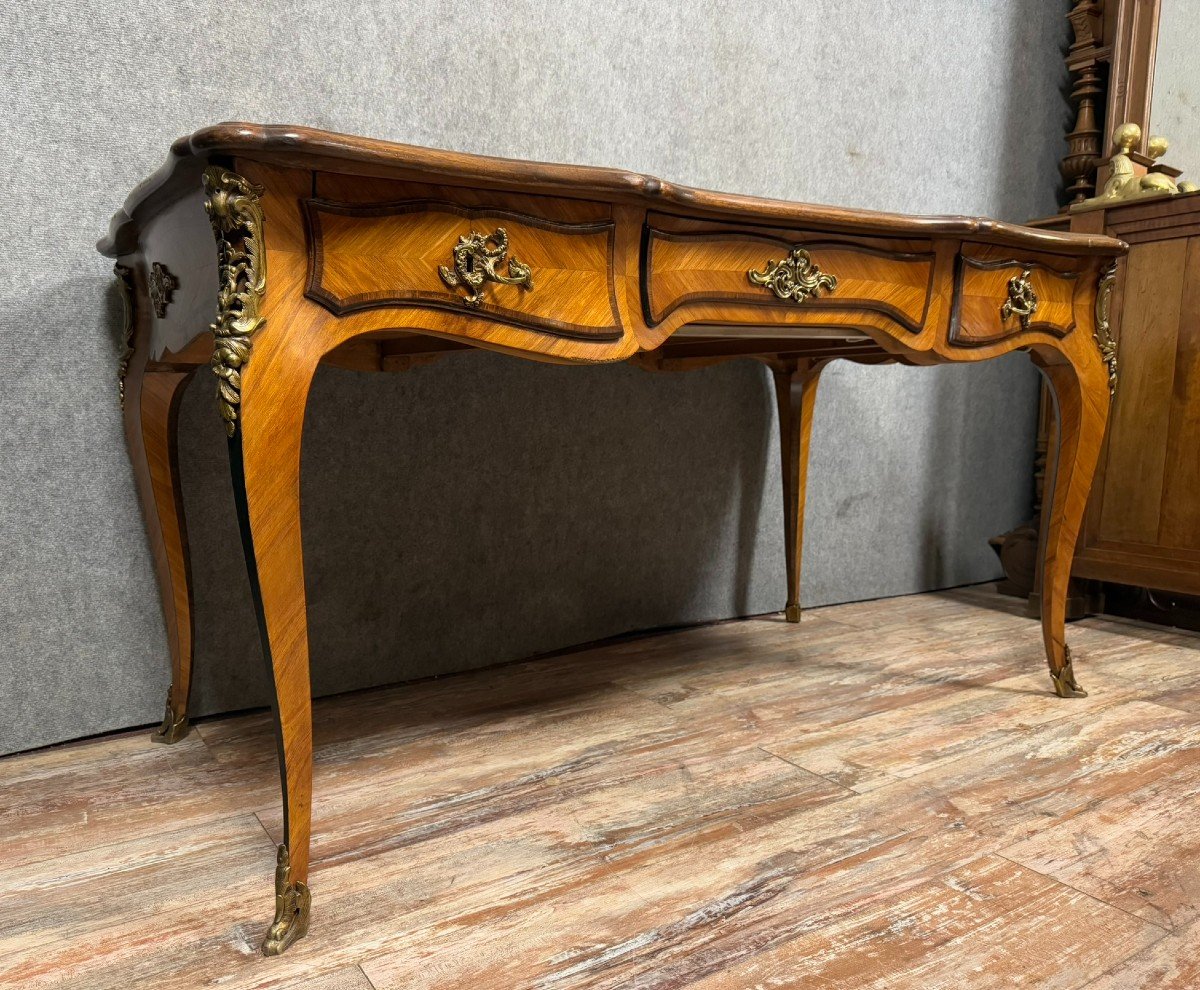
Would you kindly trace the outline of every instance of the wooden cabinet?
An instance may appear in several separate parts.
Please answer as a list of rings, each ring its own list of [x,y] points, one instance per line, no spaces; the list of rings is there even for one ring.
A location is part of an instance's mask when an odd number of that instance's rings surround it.
[[[1111,234],[1128,242],[1131,250],[1120,268],[1112,300],[1111,324],[1118,344],[1118,390],[1073,569],[1074,576],[1191,595],[1200,595],[1200,192],[1157,199],[1134,201],[1071,215],[1071,231]]]

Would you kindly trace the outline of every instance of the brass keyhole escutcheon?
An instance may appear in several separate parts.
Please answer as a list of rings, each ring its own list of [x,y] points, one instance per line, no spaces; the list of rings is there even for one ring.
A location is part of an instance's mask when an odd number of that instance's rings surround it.
[[[467,235],[461,236],[453,249],[453,269],[444,265],[439,267],[439,274],[444,283],[451,288],[465,288],[468,294],[462,299],[465,304],[472,307],[478,307],[483,300],[481,291],[488,282],[510,285],[519,285],[530,291],[533,287],[530,268],[515,257],[507,258],[508,236],[505,227],[498,227],[492,234],[486,235],[473,230]],[[497,266],[507,262],[508,275],[497,272]]]
[[[1022,330],[1029,330],[1031,319],[1038,309],[1039,301],[1031,281],[1031,269],[1024,269],[1020,275],[1010,278],[1007,285],[1008,298],[1001,308],[1001,318],[1004,322],[1014,315],[1018,317]]]

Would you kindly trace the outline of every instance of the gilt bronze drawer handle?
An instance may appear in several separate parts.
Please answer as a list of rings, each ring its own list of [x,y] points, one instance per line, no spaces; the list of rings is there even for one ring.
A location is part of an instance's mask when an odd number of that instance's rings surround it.
[[[174,290],[179,287],[179,281],[162,263],[154,262],[148,278],[148,291],[157,318],[161,319],[165,318],[168,305],[171,301]]]
[[[527,289],[533,288],[530,268],[515,257],[507,258],[508,236],[504,227],[498,227],[490,236],[473,231],[469,235],[461,236],[453,251],[454,269],[439,265],[439,273],[444,283],[451,288],[464,287],[469,294],[462,300],[467,306],[477,307],[482,301],[481,289],[488,281],[509,285],[520,285]],[[509,275],[498,274],[495,268],[507,260]]]
[[[789,256],[781,261],[769,260],[762,271],[752,269],[747,272],[751,284],[768,287],[779,299],[790,300],[800,303],[811,297],[819,297],[822,291],[833,292],[838,284],[836,276],[822,272],[811,260],[809,252],[797,244],[791,251]]]
[[[1022,330],[1029,330],[1031,319],[1038,309],[1039,301],[1031,282],[1031,271],[1025,268],[1019,276],[1014,276],[1009,279],[1007,286],[1008,298],[1001,308],[1001,319],[1006,322],[1012,314],[1018,316]]]

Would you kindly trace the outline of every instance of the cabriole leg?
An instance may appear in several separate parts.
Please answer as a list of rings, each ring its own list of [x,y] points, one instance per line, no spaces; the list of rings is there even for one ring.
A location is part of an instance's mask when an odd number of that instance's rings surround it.
[[[172,662],[172,682],[168,691],[163,722],[151,738],[157,743],[175,743],[189,734],[188,706],[193,660],[193,628],[190,560],[180,484],[176,441],[179,401],[193,372],[142,372],[139,367],[123,381],[124,421],[127,442],[145,518],[147,532],[154,559]],[[143,357],[135,364],[145,365]]]
[[[1043,637],[1053,685],[1059,697],[1086,697],[1075,676],[1070,649],[1065,640],[1066,602],[1073,556],[1101,446],[1108,413],[1109,397],[1101,364],[1093,374],[1069,364],[1044,364],[1038,361],[1048,380],[1055,404],[1058,439],[1053,476],[1052,496],[1044,500],[1042,530],[1041,596]],[[1081,375],[1086,374],[1099,379],[1085,388]]]
[[[220,288],[211,367],[217,378],[217,407],[228,436],[234,495],[264,655],[270,669],[284,815],[284,838],[278,850],[275,877],[276,911],[261,950],[268,955],[280,954],[308,932],[311,898],[308,886],[312,777],[311,703],[300,511],[300,452],[306,401],[320,353],[306,349],[304,333],[288,334],[286,314],[266,315],[267,258],[264,240],[263,188],[232,171],[212,165],[204,173],[206,208],[218,243]]]
[[[307,932],[310,897],[307,881],[310,830],[312,756],[310,683],[299,507],[299,465],[301,414],[294,421],[294,435],[288,435],[271,422],[255,422],[263,435],[250,443],[239,428],[229,443],[235,499],[263,649],[273,679],[275,721],[284,812],[284,843],[279,847],[276,871],[276,915],[262,946],[265,955],[279,954]],[[262,420],[288,418],[268,413]]]
[[[262,946],[265,955],[280,954],[307,932],[311,898],[307,884],[311,815],[312,771],[311,698],[299,502],[299,473],[303,402],[296,406],[269,394],[261,404],[248,397],[241,406],[242,423],[229,442],[235,498],[263,648],[273,679],[275,700],[274,709],[284,809],[284,843],[279,847],[276,871],[276,915]]]
[[[815,407],[818,377],[825,363],[806,360],[793,360],[772,366],[779,418],[784,506],[787,588],[786,621],[800,622],[800,585],[807,472],[813,412]]]

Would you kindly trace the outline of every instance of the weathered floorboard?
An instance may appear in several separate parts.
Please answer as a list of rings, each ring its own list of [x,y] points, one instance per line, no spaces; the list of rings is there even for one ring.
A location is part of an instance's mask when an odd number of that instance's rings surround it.
[[[266,960],[255,949],[273,908],[265,883],[280,830],[272,723],[262,714],[204,721],[179,745],[155,746],[141,730],[0,760],[0,989],[75,985],[90,990],[178,990],[211,984],[238,990],[697,988],[711,990],[823,986],[927,990],[1019,986],[1073,990],[1189,990],[1200,981],[1200,758],[1200,658],[1191,635],[1100,618],[1072,625],[1070,637],[1089,699],[1060,700],[1050,695],[1034,626],[1006,599],[974,589],[808,611],[799,627],[771,617],[631,639],[471,674],[328,699],[315,704],[314,930],[282,957]]]

